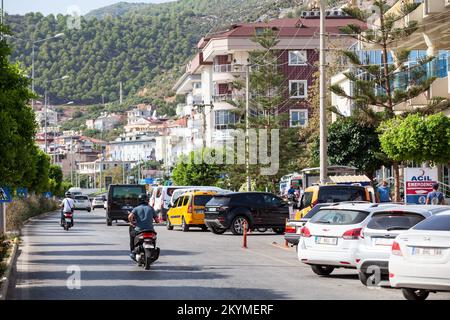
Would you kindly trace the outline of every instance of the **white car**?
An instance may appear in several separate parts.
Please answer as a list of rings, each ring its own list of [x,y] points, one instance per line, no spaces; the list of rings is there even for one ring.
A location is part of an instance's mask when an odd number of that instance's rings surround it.
[[[446,210],[450,210],[450,206],[413,206],[399,205],[397,206],[389,207],[382,211],[375,212],[370,218],[367,225],[363,228],[356,256],[358,273],[360,281],[365,285],[375,286],[384,284],[379,281],[387,280],[383,283],[389,287],[388,274],[388,264],[392,245],[395,238],[425,219],[433,215]]]
[[[92,209],[99,208],[104,208],[104,197],[95,197],[92,201]]]
[[[75,208],[73,209],[83,210],[87,210],[89,213],[91,210],[91,204],[88,196],[82,195],[78,195],[74,196],[74,204]]]
[[[356,257],[362,229],[366,224],[371,214],[390,206],[370,203],[343,203],[322,208],[309,220],[301,230],[301,235],[298,247],[298,259],[302,262],[311,266],[314,273],[322,276],[331,274],[335,268],[356,268]]]
[[[446,291],[450,291],[450,211],[445,211],[429,218],[421,222],[411,229],[396,238],[392,246],[392,250],[389,262],[389,275],[391,286],[395,288],[401,288],[403,292],[404,297],[409,300],[425,300],[431,292]]]

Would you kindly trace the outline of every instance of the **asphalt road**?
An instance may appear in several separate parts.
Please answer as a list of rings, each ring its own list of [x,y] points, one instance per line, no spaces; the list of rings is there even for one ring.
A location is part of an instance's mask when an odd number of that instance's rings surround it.
[[[185,233],[178,230],[168,231],[162,226],[157,227],[158,245],[161,249],[161,256],[149,272],[137,267],[128,257],[128,227],[123,223],[108,228],[105,223],[105,210],[98,209],[90,213],[77,211],[75,215],[75,227],[66,233],[60,226],[58,213],[31,222],[24,229],[15,275],[8,299],[181,299],[185,300],[204,299],[230,300],[255,299],[403,299],[401,292],[393,289],[368,289],[361,285],[354,270],[337,270],[330,277],[322,278],[313,274],[309,267],[298,262],[294,248],[282,248],[283,237],[270,233],[253,233],[248,238],[248,249],[242,249],[242,238],[229,234],[217,235],[199,230]],[[450,299],[450,293],[432,294],[431,299]],[[80,281],[75,281],[77,273],[79,269]]]

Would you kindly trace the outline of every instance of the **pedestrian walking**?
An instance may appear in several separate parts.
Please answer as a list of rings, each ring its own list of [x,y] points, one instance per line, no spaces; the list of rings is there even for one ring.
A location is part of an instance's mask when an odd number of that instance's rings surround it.
[[[429,193],[428,193],[426,201],[427,206],[428,205],[444,205],[444,197],[443,193],[439,192],[439,185],[440,184],[437,183],[433,184],[433,191]]]

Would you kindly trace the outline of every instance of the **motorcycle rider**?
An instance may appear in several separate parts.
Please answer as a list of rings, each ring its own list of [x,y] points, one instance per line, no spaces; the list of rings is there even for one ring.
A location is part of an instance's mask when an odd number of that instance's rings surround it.
[[[64,223],[64,215],[65,213],[69,213],[73,214],[75,204],[73,198],[72,200],[72,195],[69,191],[65,193],[65,197],[62,201],[61,206],[60,204],[61,210],[61,227]],[[72,223],[73,225],[73,220]]]
[[[130,239],[130,256],[132,260],[136,261],[135,253],[134,255],[133,251],[135,247],[134,240],[137,235],[144,231],[154,231],[153,220],[158,224],[159,220],[153,208],[149,206],[147,194],[140,194],[138,197],[139,202],[139,206],[133,209],[131,213],[129,214],[128,219],[130,223],[129,231]]]

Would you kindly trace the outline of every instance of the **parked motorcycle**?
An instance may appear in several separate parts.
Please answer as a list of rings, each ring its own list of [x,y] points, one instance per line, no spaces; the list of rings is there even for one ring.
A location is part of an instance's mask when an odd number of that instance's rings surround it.
[[[135,249],[133,250],[138,266],[144,266],[145,270],[149,270],[152,264],[159,258],[160,250],[156,245],[157,236],[156,232],[152,231],[143,231],[135,237]]]
[[[62,228],[63,226],[64,230],[69,231],[69,229],[73,227],[74,223],[73,222],[73,213],[64,213],[64,218],[62,222]]]

